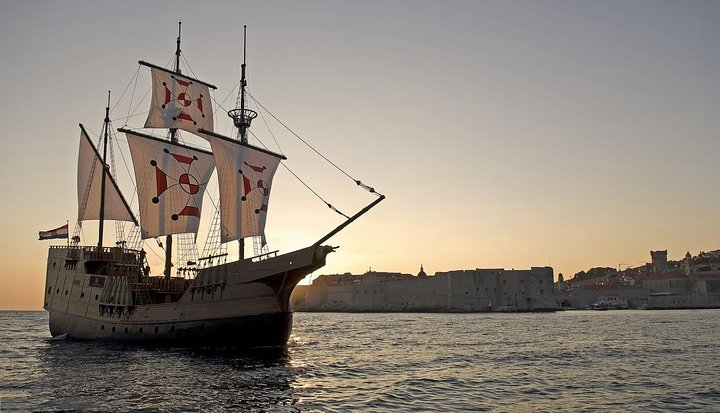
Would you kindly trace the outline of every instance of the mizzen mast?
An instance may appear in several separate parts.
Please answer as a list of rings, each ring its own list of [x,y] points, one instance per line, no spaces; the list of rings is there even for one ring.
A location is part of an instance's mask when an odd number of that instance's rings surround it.
[[[106,107],[106,112],[104,122],[103,154],[102,161],[102,173],[100,193],[99,227],[98,249],[102,248],[103,244],[105,205],[105,195],[106,177],[107,173],[106,169],[107,161],[106,163],[110,118],[109,120],[110,91],[108,91],[108,103]]]

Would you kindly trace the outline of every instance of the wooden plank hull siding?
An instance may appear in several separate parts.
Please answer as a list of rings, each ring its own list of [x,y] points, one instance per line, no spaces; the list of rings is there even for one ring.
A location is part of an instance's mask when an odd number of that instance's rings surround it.
[[[48,258],[44,307],[50,314],[50,331],[53,336],[65,335],[75,339],[95,339],[209,346],[215,345],[243,347],[254,346],[274,346],[286,344],[292,327],[292,317],[289,300],[294,287],[308,274],[323,266],[330,247],[312,246],[295,252],[259,260],[248,259],[201,269],[194,279],[151,277],[145,275],[139,253],[130,250],[112,249],[97,252],[95,247],[51,247]]]

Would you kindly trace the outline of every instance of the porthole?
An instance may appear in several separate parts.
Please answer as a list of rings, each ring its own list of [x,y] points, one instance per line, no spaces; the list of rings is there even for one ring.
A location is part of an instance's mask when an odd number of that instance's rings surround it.
[[[115,332],[115,328],[113,325],[112,330],[112,332]]]
[[[104,324],[102,325],[101,326],[101,330],[104,330],[104,326],[105,328]]]
[[[128,327],[125,327],[124,330],[125,333],[128,333]]]

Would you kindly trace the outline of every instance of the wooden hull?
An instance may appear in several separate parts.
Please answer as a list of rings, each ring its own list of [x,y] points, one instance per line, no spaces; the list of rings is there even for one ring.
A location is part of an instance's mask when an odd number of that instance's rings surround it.
[[[293,313],[283,312],[218,319],[148,323],[133,323],[128,320],[100,320],[64,313],[51,311],[49,324],[52,336],[66,335],[72,339],[105,340],[138,344],[152,344],[173,346],[214,347],[235,347],[239,348],[276,346],[284,346],[288,340],[292,329]]]
[[[250,259],[221,265],[200,270],[193,280],[173,279],[166,281],[160,277],[143,277],[139,252],[114,248],[99,250],[93,247],[50,247],[45,292],[45,308],[50,314],[50,331],[53,336],[65,335],[73,339],[102,340],[173,345],[239,347],[282,346],[287,343],[292,327],[292,314],[289,304],[290,294],[300,280],[325,264],[325,256],[333,250],[329,247],[313,246],[287,254],[256,261]]]

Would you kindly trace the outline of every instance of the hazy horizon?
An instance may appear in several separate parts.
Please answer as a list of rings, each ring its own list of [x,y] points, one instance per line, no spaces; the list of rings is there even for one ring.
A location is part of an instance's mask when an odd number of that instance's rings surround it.
[[[246,2],[146,2],[100,3],[85,1],[0,2],[0,84],[5,92],[0,108],[6,128],[2,138],[4,158],[0,168],[8,194],[3,203],[1,309],[41,309],[48,246],[62,242],[37,241],[37,232],[69,223],[72,232],[77,212],[76,177],[79,122],[99,134],[109,89],[115,99],[130,96],[138,59],[164,65],[173,58],[178,20],[183,24],[183,54],[194,76],[216,85],[217,118],[234,105],[243,25],[248,25],[248,80],[251,93],[286,124],[348,172],[387,196],[385,201],[327,243],[342,246],[315,275],[373,270],[416,274],[422,264],[428,274],[456,269],[552,267],[566,278],[593,267],[637,266],[650,261],[650,250],[667,250],[671,260],[720,248],[720,192],[707,183],[719,175],[720,63],[720,2],[610,1],[542,1]],[[282,170],[276,176],[266,232],[271,249],[285,252],[311,244],[343,221]],[[334,171],[275,126],[274,130],[290,166],[347,215],[374,198]],[[123,126],[129,108],[118,105],[111,114],[114,128]],[[263,120],[257,119],[252,130],[271,144]],[[92,222],[84,230],[82,245],[96,243]],[[156,252],[149,253],[155,275],[160,267]],[[218,122],[221,133],[231,134],[229,120]],[[118,174],[125,174],[122,158],[117,154]],[[149,80],[149,74],[140,69],[139,82]]]

